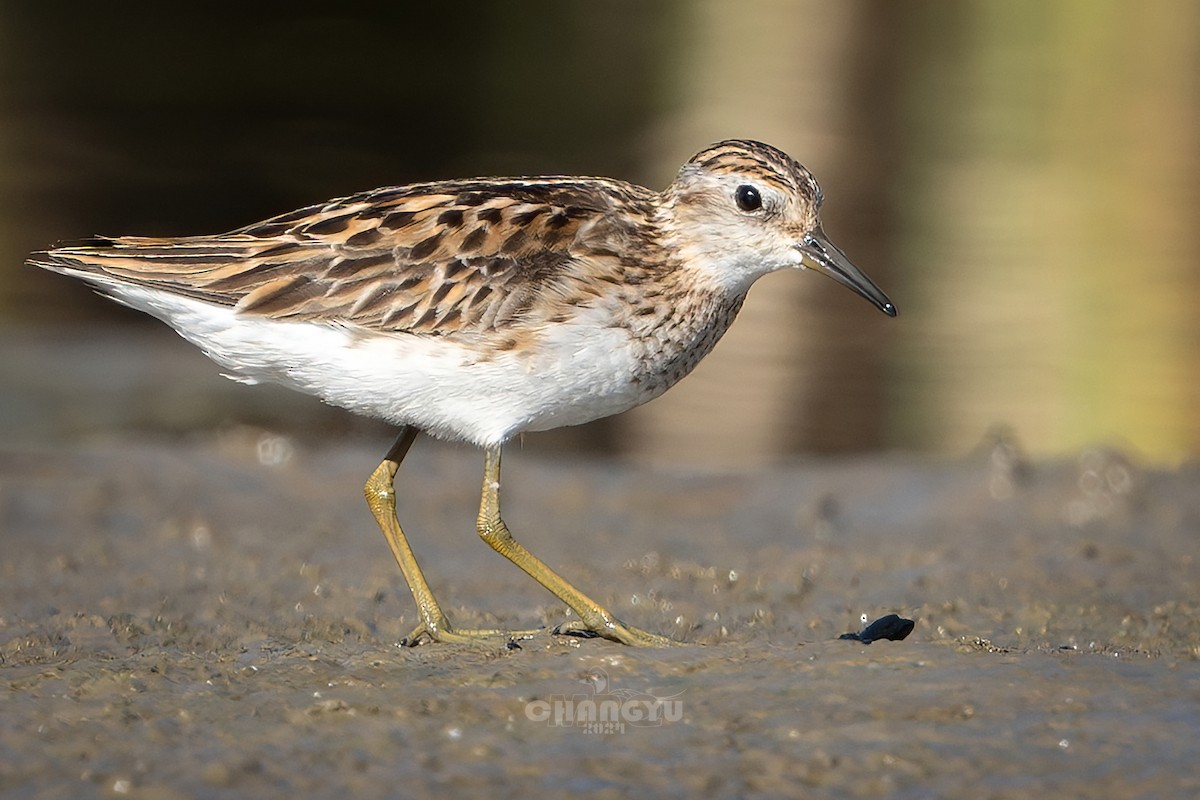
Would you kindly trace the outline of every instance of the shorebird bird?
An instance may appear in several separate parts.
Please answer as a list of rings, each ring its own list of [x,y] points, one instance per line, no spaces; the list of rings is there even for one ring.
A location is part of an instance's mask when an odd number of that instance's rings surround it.
[[[384,188],[314,205],[223,234],[170,238],[98,238],[33,254],[28,263],[83,279],[116,300],[160,318],[243,383],[276,382],[356,412],[386,420],[400,427],[398,439],[364,486],[367,501],[411,589],[421,620],[404,643],[492,641],[506,632],[453,628],[425,579],[396,516],[394,478],[418,432],[470,442],[484,449],[484,477],[476,533],[573,610],[579,621],[554,632],[601,637],[631,645],[665,646],[674,640],[629,626],[559,576],[513,538],[500,516],[501,446],[517,434],[579,424],[624,411],[658,396],[691,371],[730,326],[754,280],[776,270],[811,266],[860,294],[890,316],[897,312],[885,294],[824,236],[820,222],[822,191],[808,170],[775,147],[749,140],[728,140],[695,154],[662,193],[606,178],[554,177],[462,180]]]

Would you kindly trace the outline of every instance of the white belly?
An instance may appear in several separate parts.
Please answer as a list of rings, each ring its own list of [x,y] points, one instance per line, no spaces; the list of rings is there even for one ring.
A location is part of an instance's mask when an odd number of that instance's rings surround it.
[[[311,394],[340,407],[402,425],[411,425],[437,437],[467,440],[481,446],[497,444],[522,431],[548,429],[587,422],[631,408],[660,392],[643,390],[634,379],[639,365],[627,330],[581,320],[560,323],[525,348],[487,354],[443,336],[373,333],[329,323],[279,321],[234,313],[232,309],[137,286],[104,281],[104,288],[123,302],[162,319],[231,373],[229,377],[248,383],[274,382]]]

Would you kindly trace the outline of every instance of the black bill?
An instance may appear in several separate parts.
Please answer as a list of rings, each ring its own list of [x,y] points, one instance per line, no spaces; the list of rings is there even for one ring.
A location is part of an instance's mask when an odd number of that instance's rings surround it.
[[[821,228],[817,227],[797,246],[807,261],[814,267],[843,285],[850,288],[873,303],[882,311],[890,316],[897,316],[896,308],[880,288],[864,273],[856,267],[836,245],[829,241]]]

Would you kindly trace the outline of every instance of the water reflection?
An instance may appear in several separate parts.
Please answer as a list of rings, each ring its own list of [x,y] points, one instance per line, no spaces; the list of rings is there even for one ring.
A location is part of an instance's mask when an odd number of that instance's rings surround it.
[[[659,401],[614,421],[564,435],[644,457],[732,462],[797,452],[899,447],[961,453],[997,422],[1011,425],[1031,453],[1045,455],[1099,441],[1125,444],[1154,459],[1178,459],[1200,449],[1198,331],[1200,179],[1199,3],[1163,1],[1148,11],[1114,3],[722,3],[507,4],[463,10],[436,4],[396,7],[368,19],[335,12],[284,17],[247,5],[237,23],[173,10],[124,19],[108,8],[7,3],[0,21],[0,288],[6,403],[13,405],[53,364],[19,370],[22,337],[63,325],[130,325],[127,317],[78,286],[16,266],[29,249],[95,232],[173,234],[223,230],[313,201],[383,184],[475,174],[574,172],[614,175],[660,187],[695,149],[729,135],[760,137],[792,152],[816,172],[826,189],[826,230],[894,297],[902,316],[892,321],[816,275],[772,275],[755,288],[739,323],[697,373]],[[70,336],[54,340],[69,363]],[[147,338],[171,334],[138,322]],[[158,391],[149,370],[139,391]]]

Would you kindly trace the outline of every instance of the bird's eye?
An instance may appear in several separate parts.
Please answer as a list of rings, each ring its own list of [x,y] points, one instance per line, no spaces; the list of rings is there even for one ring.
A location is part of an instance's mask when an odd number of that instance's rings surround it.
[[[739,185],[735,193],[735,200],[738,206],[742,211],[751,212],[761,209],[762,205],[762,199],[760,193],[754,186],[748,185]]]

